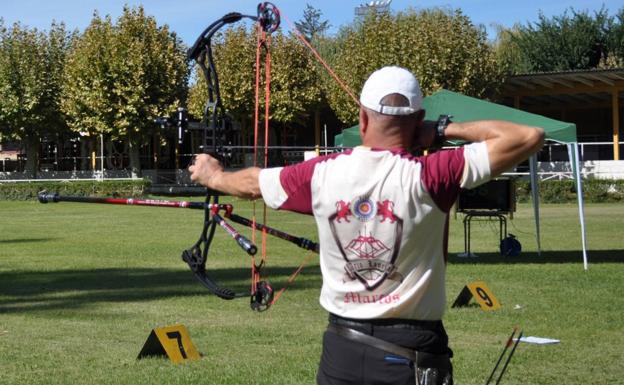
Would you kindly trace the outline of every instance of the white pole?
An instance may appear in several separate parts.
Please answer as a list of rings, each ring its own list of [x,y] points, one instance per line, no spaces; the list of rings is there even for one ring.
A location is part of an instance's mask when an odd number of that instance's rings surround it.
[[[582,182],[580,170],[578,143],[575,142],[568,145],[569,154],[573,169],[576,185],[578,203],[579,213],[579,217],[581,228],[582,246],[584,269],[588,271],[588,264],[586,240],[586,234],[584,216],[584,201],[582,189]]]
[[[104,179],[104,143],[103,134],[100,135],[101,157],[101,178]]]
[[[529,158],[530,171],[531,193],[533,202],[534,216],[536,231],[536,236],[538,256],[541,256],[541,240],[540,229],[539,190],[539,181],[537,173],[537,155],[535,154]]]
[[[328,125],[324,124],[324,144],[325,150],[325,154],[326,156],[328,151],[327,148],[327,126]]]

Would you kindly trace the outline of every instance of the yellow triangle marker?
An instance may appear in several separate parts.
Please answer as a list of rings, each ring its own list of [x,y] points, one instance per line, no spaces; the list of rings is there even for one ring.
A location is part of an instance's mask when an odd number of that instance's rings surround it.
[[[194,360],[198,360],[202,357],[192,342],[187,328],[184,325],[178,324],[176,325],[154,328],[151,332],[137,358],[138,359],[155,356],[167,356],[172,362],[177,363]]]
[[[459,294],[452,306],[453,308],[467,306],[473,296],[480,306],[482,310],[487,311],[497,310],[501,308],[501,304],[488,287],[484,281],[475,281],[465,286]]]

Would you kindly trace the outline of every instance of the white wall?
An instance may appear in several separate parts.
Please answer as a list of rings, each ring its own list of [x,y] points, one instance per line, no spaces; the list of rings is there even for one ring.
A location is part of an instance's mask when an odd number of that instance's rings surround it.
[[[582,162],[581,174],[583,178],[606,179],[624,179],[624,161],[616,161],[610,160],[608,161],[586,161]],[[542,179],[549,176],[556,179],[572,178],[572,173],[571,164],[568,162],[538,162],[538,171]]]

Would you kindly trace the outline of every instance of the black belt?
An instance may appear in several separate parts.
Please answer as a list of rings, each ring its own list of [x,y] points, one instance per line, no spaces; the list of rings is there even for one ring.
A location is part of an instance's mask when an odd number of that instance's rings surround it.
[[[352,329],[334,324],[329,324],[327,330],[352,341],[364,344],[399,356],[407,358],[417,364],[419,352],[409,349],[403,347]],[[448,359],[448,356],[443,356]]]
[[[398,319],[371,319],[363,320],[346,318],[330,313],[328,319],[330,323],[351,328],[368,330],[382,328],[380,329],[392,328],[412,330],[422,330],[439,331],[443,330],[442,321],[438,320],[434,321],[422,320]]]
[[[358,331],[350,328],[330,323],[327,330],[333,333],[355,342],[361,343],[402,357],[407,358],[416,364],[416,366],[437,367],[443,369],[449,366],[449,354],[435,354],[427,352],[419,352],[384,340]]]

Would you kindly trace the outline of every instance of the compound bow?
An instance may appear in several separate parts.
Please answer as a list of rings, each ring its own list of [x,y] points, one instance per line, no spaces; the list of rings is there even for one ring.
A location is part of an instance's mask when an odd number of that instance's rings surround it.
[[[223,26],[237,22],[243,19],[249,19],[255,21],[261,30],[267,33],[272,33],[279,27],[280,21],[279,10],[271,3],[266,2],[258,4],[257,15],[253,16],[233,12],[227,14],[207,27],[188,51],[188,59],[196,62],[200,68],[207,84],[208,98],[204,111],[204,121],[206,125],[203,137],[203,151],[208,151],[208,132],[212,135],[211,142],[213,155],[222,158],[222,149],[217,146],[217,136],[221,137],[225,130],[225,116],[221,100],[218,77],[212,51],[212,38]],[[206,273],[206,262],[216,226],[225,223],[222,217],[218,214],[219,208],[219,194],[208,189],[204,207],[204,225],[199,238],[195,244],[182,252],[182,258],[189,266],[199,281],[212,292],[219,297],[227,300],[250,295],[251,309],[260,311],[266,310],[273,301],[274,292],[270,284],[266,281],[258,280],[252,283],[251,292],[236,292],[228,288],[222,287]],[[249,255],[253,256],[258,249],[250,242],[246,247],[241,245]],[[254,276],[258,275],[263,266],[253,263]]]
[[[55,193],[40,192],[38,199],[42,203],[67,201],[72,202],[115,204],[203,209],[204,213],[203,227],[198,240],[189,248],[183,251],[181,257],[187,263],[198,280],[209,290],[220,298],[228,300],[249,296],[252,310],[261,311],[268,309],[286,289],[286,285],[276,295],[268,281],[260,279],[260,272],[264,266],[264,260],[257,266],[254,257],[257,251],[256,245],[229,225],[224,218],[237,223],[290,242],[304,249],[318,253],[319,245],[311,240],[295,236],[249,219],[233,213],[232,205],[219,203],[219,193],[207,189],[205,202],[193,202],[112,198],[100,198],[61,196]],[[280,12],[271,2],[259,3],[256,16],[240,14],[236,12],[228,13],[205,29],[187,53],[189,60],[194,60],[200,68],[207,83],[208,95],[203,118],[205,124],[201,149],[220,159],[224,158],[224,147],[216,145],[225,135],[226,119],[221,100],[218,77],[212,51],[212,39],[216,32],[226,25],[247,19],[255,21],[263,37],[258,39],[256,71],[256,127],[258,123],[258,96],[260,48],[264,47],[266,56],[270,55],[264,36],[278,29],[280,22]],[[222,227],[252,259],[252,284],[249,291],[239,292],[221,286],[207,273],[206,266],[209,251],[217,226]],[[310,49],[336,80],[342,83],[313,48],[305,40],[298,30],[293,28],[297,37]],[[184,110],[179,109],[178,126],[179,142],[183,137]],[[268,89],[265,101],[265,136],[268,130]],[[303,267],[305,260],[287,281],[289,285]],[[265,137],[265,163],[267,158],[266,135]],[[211,146],[208,145],[208,133],[211,133]],[[257,127],[255,131],[257,148]],[[346,89],[356,102],[353,94]],[[267,69],[267,87],[269,78]],[[170,122],[157,121],[162,124]]]

